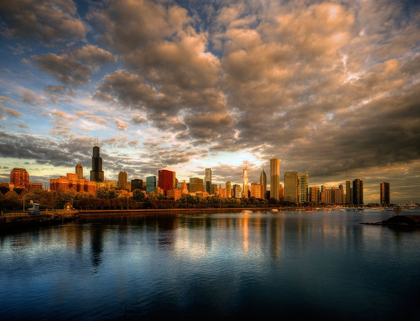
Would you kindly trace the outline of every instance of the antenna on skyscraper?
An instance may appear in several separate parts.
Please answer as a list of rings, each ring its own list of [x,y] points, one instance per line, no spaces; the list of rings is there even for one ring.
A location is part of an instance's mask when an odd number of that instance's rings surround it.
[[[95,139],[94,143],[94,147],[99,147],[99,142],[98,135]]]

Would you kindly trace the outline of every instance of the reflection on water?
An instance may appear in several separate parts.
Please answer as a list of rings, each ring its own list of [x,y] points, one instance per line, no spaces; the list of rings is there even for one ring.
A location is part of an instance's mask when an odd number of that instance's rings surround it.
[[[0,310],[6,319],[49,318],[85,318],[89,319],[155,317],[169,316],[182,318],[195,315],[220,316],[250,315],[315,316],[334,319],[370,319],[413,318],[420,311],[417,304],[420,282],[418,246],[420,242],[420,231],[392,229],[386,227],[359,225],[363,221],[380,221],[389,217],[389,213],[375,212],[361,214],[337,212],[261,213],[128,216],[85,218],[76,223],[18,234],[0,236]]]

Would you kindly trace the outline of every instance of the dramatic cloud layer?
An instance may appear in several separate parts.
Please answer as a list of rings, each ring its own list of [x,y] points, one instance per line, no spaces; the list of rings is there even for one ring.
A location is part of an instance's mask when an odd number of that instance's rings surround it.
[[[167,166],[186,178],[190,175],[203,176],[204,167],[213,167],[217,182],[241,182],[242,168],[247,164],[253,181],[257,179],[263,166],[268,170],[268,160],[273,157],[281,158],[281,175],[288,170],[309,173],[310,183],[335,185],[357,177],[366,178],[368,201],[377,201],[377,182],[391,180],[402,190],[395,190],[395,197],[405,201],[415,193],[420,194],[418,179],[420,124],[420,5],[414,1],[260,1],[230,0],[226,1],[166,0],[153,1],[107,0],[83,4],[77,2],[52,0],[35,2],[20,0],[0,4],[1,30],[11,55],[24,55],[3,74],[18,85],[13,88],[0,81],[5,93],[0,112],[3,121],[32,112],[49,118],[48,126],[30,126],[31,134],[28,139],[47,139],[60,145],[98,135],[115,153],[115,163],[108,163],[110,172],[123,168],[143,176],[153,174],[157,169]],[[399,171],[413,191],[403,196],[401,179],[396,175]],[[3,150],[2,157],[39,159]],[[53,157],[48,163],[54,167],[71,165]],[[20,124],[7,130],[29,130]]]

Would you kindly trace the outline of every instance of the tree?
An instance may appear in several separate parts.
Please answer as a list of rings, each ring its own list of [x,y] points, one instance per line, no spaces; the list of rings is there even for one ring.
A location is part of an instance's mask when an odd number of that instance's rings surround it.
[[[20,206],[21,202],[21,201],[18,195],[15,191],[10,191],[5,194],[5,200],[6,206],[8,209],[12,209],[14,210]]]
[[[143,202],[145,199],[146,198],[144,193],[143,191],[139,189],[135,189],[133,192],[133,199],[140,202]]]
[[[40,206],[42,206],[46,208],[50,208],[52,209],[56,207],[58,203],[58,196],[53,192],[44,191],[42,194],[40,200],[39,198],[39,202]]]
[[[108,199],[109,197],[109,191],[107,187],[102,187],[100,188],[96,191],[96,193],[97,197],[103,199]]]
[[[108,198],[111,199],[117,198],[119,196],[116,190],[112,189],[110,190],[109,190],[108,194]]]

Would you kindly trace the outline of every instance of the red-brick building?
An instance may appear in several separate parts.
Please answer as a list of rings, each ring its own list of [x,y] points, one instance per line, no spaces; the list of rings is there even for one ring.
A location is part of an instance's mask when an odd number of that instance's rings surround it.
[[[168,190],[172,190],[174,187],[175,176],[175,172],[174,172],[167,170],[159,170],[158,173],[158,186],[163,190],[165,195]]]
[[[14,185],[15,188],[29,188],[29,173],[23,168],[15,168],[11,171],[10,176],[10,183]]]
[[[89,181],[85,179],[79,179],[77,175],[78,174],[68,173],[66,177],[62,177],[54,179],[50,179],[50,189],[54,191],[65,191],[72,190],[76,192],[82,192],[94,194],[96,193],[96,182]]]

